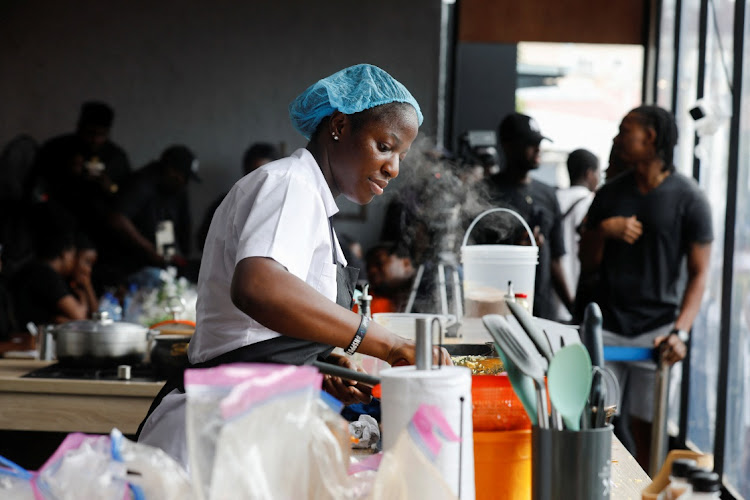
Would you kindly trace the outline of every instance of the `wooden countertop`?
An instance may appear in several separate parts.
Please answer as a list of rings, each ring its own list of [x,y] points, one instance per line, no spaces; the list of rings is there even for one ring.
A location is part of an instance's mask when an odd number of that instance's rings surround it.
[[[24,374],[51,364],[51,362],[31,360],[0,360],[0,429],[15,430],[70,432],[109,433],[115,426],[126,434],[133,434],[144,417],[154,397],[162,386],[163,382],[147,382],[22,378]]]
[[[51,364],[51,362],[28,360],[0,360],[0,429],[70,432],[109,433],[114,426],[126,434],[133,434],[144,417],[154,397],[162,386],[162,382],[106,381],[21,378],[26,373]],[[612,447],[612,500],[640,500],[642,491],[652,480],[615,436]]]

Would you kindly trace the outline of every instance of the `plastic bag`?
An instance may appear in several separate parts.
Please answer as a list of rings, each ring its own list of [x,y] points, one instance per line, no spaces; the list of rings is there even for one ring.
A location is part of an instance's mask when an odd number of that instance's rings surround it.
[[[7,500],[35,500],[34,489],[32,485],[34,474],[28,471],[11,461],[5,458],[0,456],[0,498]]]
[[[383,455],[374,482],[370,500],[417,500],[427,498],[434,500],[452,500],[457,498],[434,464],[442,446],[440,438],[455,441],[459,440],[437,406],[422,405],[418,409],[407,428],[403,430],[394,447]]]
[[[92,436],[78,433],[68,435],[52,456],[40,469],[37,483],[46,500],[75,500],[83,498],[90,500],[114,500],[126,498],[128,487],[126,477],[127,473],[125,464],[112,459],[109,436]]]
[[[328,404],[321,397],[322,377],[315,367],[303,366],[237,364],[202,370],[187,370],[186,375],[188,448],[192,473],[201,498],[217,499],[230,498],[270,499],[283,498],[352,499],[364,498],[362,485],[348,475],[350,440],[347,422],[338,414],[340,403]]]
[[[127,468],[127,477],[134,500],[190,500],[194,498],[192,484],[188,475],[183,467],[161,449],[127,440],[118,429],[113,429],[110,435],[112,456],[114,460],[124,463]]]

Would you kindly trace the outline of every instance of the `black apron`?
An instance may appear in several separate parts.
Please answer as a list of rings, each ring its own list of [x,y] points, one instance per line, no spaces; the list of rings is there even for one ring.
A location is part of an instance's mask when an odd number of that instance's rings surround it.
[[[135,436],[137,441],[146,421],[163,399],[167,395],[176,389],[184,393],[184,370],[190,368],[209,368],[221,365],[240,362],[253,363],[272,363],[297,365],[310,364],[316,360],[325,360],[335,347],[329,345],[290,337],[281,334],[281,336],[244,346],[206,361],[194,364],[189,364],[168,379],[153,401],[144,420],[140,424]],[[358,275],[359,269],[343,265],[337,260],[336,245],[333,228],[329,218],[333,262],[336,266],[336,278],[337,290],[336,303],[350,310],[353,306],[353,294]]]

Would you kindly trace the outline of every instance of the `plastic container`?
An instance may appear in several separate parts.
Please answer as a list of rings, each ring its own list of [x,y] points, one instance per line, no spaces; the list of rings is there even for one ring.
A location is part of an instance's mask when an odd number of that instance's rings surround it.
[[[693,491],[691,493],[680,498],[695,500],[721,499],[721,484],[719,474],[712,472],[696,472],[690,476],[689,481]]]
[[[521,402],[516,395],[506,373],[496,375],[472,375],[472,381],[473,427],[475,431],[487,432],[496,431],[527,430],[531,428],[531,422]]]
[[[532,455],[531,442],[531,430],[517,430],[515,431],[483,432],[474,432],[474,464],[476,495],[476,500],[530,500],[531,496],[532,473],[531,460]]]
[[[107,312],[108,318],[114,321],[122,321],[122,308],[119,303],[116,297],[110,292],[106,292],[99,301],[99,305],[98,312]]]
[[[507,314],[504,299],[510,281],[515,292],[527,294],[527,298],[529,310],[533,310],[536,267],[538,263],[538,248],[531,230],[523,218],[511,209],[495,208],[483,212],[474,219],[466,231],[461,248],[461,260],[463,265],[464,313],[466,317],[479,317],[489,314]],[[527,230],[532,246],[512,245],[467,245],[468,238],[475,225],[486,215],[495,212],[506,212],[516,217]]]
[[[692,469],[697,466],[696,461],[691,459],[677,459],[672,462],[671,471],[669,477],[670,481],[665,490],[665,500],[674,500],[685,495],[685,498],[689,497],[690,485],[688,481],[689,475]]]

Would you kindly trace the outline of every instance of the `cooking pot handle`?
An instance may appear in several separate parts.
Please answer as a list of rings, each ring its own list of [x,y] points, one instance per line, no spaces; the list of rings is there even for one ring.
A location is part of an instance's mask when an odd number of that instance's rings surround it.
[[[146,335],[148,341],[152,340],[161,333],[160,330],[151,328],[147,330]]]

